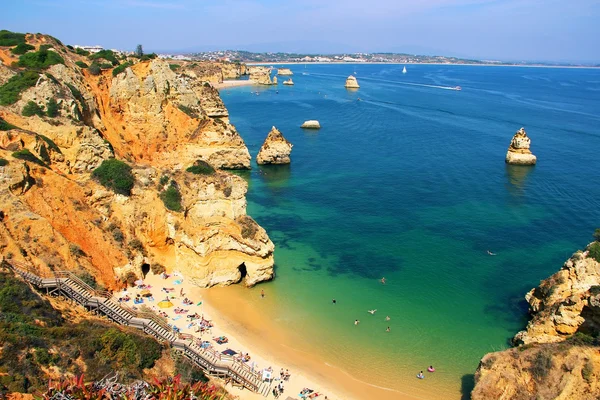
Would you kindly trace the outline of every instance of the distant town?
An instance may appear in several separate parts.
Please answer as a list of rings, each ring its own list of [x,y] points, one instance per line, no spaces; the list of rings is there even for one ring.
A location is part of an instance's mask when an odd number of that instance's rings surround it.
[[[351,53],[329,54],[314,54],[271,52],[260,53],[237,50],[224,50],[219,51],[184,53],[159,53],[157,57],[165,59],[199,61],[219,61],[236,62],[252,64],[269,63],[389,63],[412,64],[469,64],[492,65],[521,65],[566,66],[585,66],[581,64],[521,61],[511,62],[495,60],[480,60],[441,56],[416,55],[403,53]],[[104,50],[101,46],[90,46],[74,45],[92,53]],[[132,54],[134,52],[112,49],[113,52],[126,55]],[[600,64],[590,65],[586,66],[600,67]]]

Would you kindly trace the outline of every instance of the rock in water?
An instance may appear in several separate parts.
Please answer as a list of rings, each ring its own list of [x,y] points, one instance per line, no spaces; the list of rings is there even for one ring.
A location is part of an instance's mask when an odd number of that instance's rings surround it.
[[[290,164],[290,155],[293,145],[284,138],[282,134],[277,128],[273,126],[261,148],[257,156],[257,164]]]
[[[272,83],[273,85],[277,85],[278,83],[277,75],[276,77],[275,75],[272,79]]]
[[[286,76],[290,76],[294,74],[293,73],[289,68],[279,68],[277,74],[278,75]]]
[[[315,120],[307,120],[309,121],[305,121],[301,126],[301,128],[310,129],[320,129],[320,125],[319,121]]]
[[[507,153],[505,161],[509,164],[524,165],[536,165],[536,156],[531,153],[530,149],[530,139],[525,132],[524,128],[520,128],[513,137]]]
[[[347,79],[345,85],[346,88],[358,88],[360,87],[357,81],[356,77],[355,77],[352,75],[350,75]]]
[[[294,85],[294,83],[290,77],[288,80],[283,82],[284,85]]]

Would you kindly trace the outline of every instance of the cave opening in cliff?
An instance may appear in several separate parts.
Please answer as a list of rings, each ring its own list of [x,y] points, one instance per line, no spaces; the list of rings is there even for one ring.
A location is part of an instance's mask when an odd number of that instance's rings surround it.
[[[144,279],[150,270],[150,265],[146,263],[143,263],[141,267],[143,277]]]
[[[238,269],[240,273],[240,278],[238,282],[243,280],[247,275],[247,269],[245,263],[243,263],[238,266]]]

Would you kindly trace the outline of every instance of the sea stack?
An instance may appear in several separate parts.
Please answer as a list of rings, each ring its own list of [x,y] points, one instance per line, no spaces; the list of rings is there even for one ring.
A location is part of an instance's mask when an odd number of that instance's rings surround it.
[[[536,156],[531,153],[530,149],[530,139],[527,135],[524,128],[522,126],[513,137],[505,159],[506,163],[518,165],[535,165],[537,160]]]
[[[301,126],[301,128],[310,129],[320,129],[320,125],[319,121],[315,120],[307,120],[309,121],[305,121]]]
[[[293,73],[289,68],[279,68],[277,74],[278,75],[286,76],[290,76],[294,74]]]
[[[276,77],[275,75],[272,79],[272,83],[273,85],[277,85],[278,83],[277,75]]]
[[[256,160],[258,164],[290,164],[290,155],[293,145],[285,139],[281,132],[277,128],[273,126],[261,148],[257,156]]]
[[[356,77],[355,77],[352,75],[350,75],[347,79],[345,85],[346,88],[356,89],[360,87],[357,81]]]
[[[289,79],[283,82],[284,85],[294,85],[294,83],[290,77]]]

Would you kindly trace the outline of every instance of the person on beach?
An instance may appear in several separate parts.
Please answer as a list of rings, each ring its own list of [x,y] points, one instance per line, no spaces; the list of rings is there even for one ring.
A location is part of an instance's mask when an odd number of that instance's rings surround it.
[[[356,325],[358,325],[360,322],[357,318],[354,323]]]
[[[180,297],[183,297],[184,295],[183,288],[181,288],[180,291]]]
[[[261,290],[261,297],[264,298],[265,296],[264,290]]]
[[[380,281],[382,284],[386,284],[386,280],[385,277],[382,277]]]

